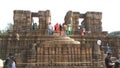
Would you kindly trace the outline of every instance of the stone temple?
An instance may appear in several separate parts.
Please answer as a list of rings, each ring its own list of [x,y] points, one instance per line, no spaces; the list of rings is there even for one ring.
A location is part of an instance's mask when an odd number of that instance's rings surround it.
[[[14,14],[13,18],[14,22],[13,26],[13,30],[8,30],[8,32],[9,34],[4,36],[0,36],[0,58],[5,59],[9,53],[14,53],[17,63],[17,68],[105,68],[104,59],[106,55],[106,51],[104,47],[105,47],[108,43],[112,52],[113,56],[116,56],[117,53],[120,52],[120,37],[114,36],[109,36],[107,32],[106,31],[102,31],[102,20],[101,22],[102,16],[102,12],[90,12],[82,13],[78,12],[70,11],[67,12],[64,19],[64,23],[68,24],[71,23],[72,25],[72,35],[64,36],[59,36],[59,34],[55,32],[54,31],[53,35],[48,35],[48,25],[51,21],[51,15],[50,10],[40,11],[36,12],[32,12],[28,10],[14,10]],[[34,31],[32,28],[33,22],[33,18],[36,17],[39,19],[38,26]],[[86,29],[85,34],[83,37],[80,33],[80,29],[78,29],[79,24],[80,24]],[[100,46],[97,43],[98,40],[101,40],[102,42]],[[83,21],[79,23],[79,19],[83,19]]]

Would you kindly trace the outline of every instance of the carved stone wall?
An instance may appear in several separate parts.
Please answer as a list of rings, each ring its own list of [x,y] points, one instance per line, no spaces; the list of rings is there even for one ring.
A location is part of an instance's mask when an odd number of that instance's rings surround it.
[[[72,24],[73,32],[71,33],[76,34],[80,33],[78,32],[79,30],[78,31],[79,23],[81,23],[82,26],[83,24],[84,28],[85,26],[86,32],[97,33],[101,33],[102,31],[102,22],[101,21],[102,17],[102,13],[100,12],[87,12],[84,14],[83,14],[79,12],[68,11],[66,15],[64,21],[65,19],[65,23],[68,23],[66,24],[71,23]],[[81,18],[84,19],[82,22],[79,22],[80,17]]]
[[[43,11],[33,12],[21,10],[15,10],[14,13],[14,30],[8,33],[10,34],[5,36],[0,36],[0,58],[1,58],[5,59],[9,53],[15,53],[17,61],[17,67],[20,68],[53,68],[51,67],[58,68],[75,68],[73,67],[79,68],[77,67],[86,68],[97,68],[105,64],[101,64],[101,61],[93,61],[100,59],[104,61],[105,48],[101,48],[101,50],[102,55],[98,54],[96,44],[97,46],[97,40],[100,39],[102,40],[102,44],[101,47],[103,46],[104,47],[108,43],[111,48],[112,52],[115,57],[117,53],[120,52],[120,37],[112,36],[108,36],[107,34],[109,33],[102,31],[101,21],[102,17],[102,13],[100,12],[87,12],[86,14],[82,14],[78,12],[74,12],[70,11],[66,14],[65,19],[65,23],[67,24],[71,23],[73,28],[73,35],[67,37],[62,36],[58,36],[50,35],[52,36],[45,35],[47,30],[47,26],[51,21],[51,17],[50,12],[49,10]],[[78,19],[80,18],[84,18],[84,19],[81,23],[86,26],[85,27],[87,31],[91,31],[91,34],[90,34],[84,36],[79,35],[81,34],[76,35],[76,33],[78,29],[77,27],[79,23]],[[38,29],[34,30],[33,31],[31,27],[33,23],[32,19],[33,17],[37,17],[39,18],[39,22]],[[76,44],[75,40],[80,42],[80,44]],[[98,58],[95,57],[97,56],[102,56]],[[100,67],[103,68],[104,66]]]
[[[87,31],[91,31],[92,33],[96,32],[94,33],[101,33],[102,31],[102,22],[101,21],[102,17],[102,13],[100,12],[87,12],[85,18],[85,23],[84,23]]]
[[[29,11],[19,10],[15,10],[14,13],[14,18],[13,16],[14,22],[14,28],[12,29],[16,30],[20,30],[18,31],[25,30],[31,30],[32,21],[31,12]]]
[[[14,18],[13,16],[14,22],[14,26],[13,30],[17,31],[18,32],[22,31],[20,32],[25,31],[31,31],[32,30],[32,26],[34,22],[35,23],[34,21],[33,23],[33,17],[38,17],[39,21],[37,27],[38,27],[37,30],[40,31],[41,34],[43,35],[47,34],[47,32],[48,24],[51,23],[51,14],[49,10],[43,11],[33,12],[26,10],[14,10]]]

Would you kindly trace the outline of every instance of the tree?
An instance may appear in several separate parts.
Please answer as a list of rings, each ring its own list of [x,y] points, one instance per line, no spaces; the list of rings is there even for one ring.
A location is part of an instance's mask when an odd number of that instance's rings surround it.
[[[115,31],[110,33],[109,32],[109,36],[120,36],[120,31]]]
[[[6,29],[9,30],[13,30],[13,24],[12,23],[8,23]]]
[[[0,30],[0,35],[7,35],[7,31],[5,30]]]
[[[5,29],[4,30],[0,30],[0,35],[7,35],[7,33],[8,35],[7,30],[13,30],[13,24],[12,23],[8,23]]]

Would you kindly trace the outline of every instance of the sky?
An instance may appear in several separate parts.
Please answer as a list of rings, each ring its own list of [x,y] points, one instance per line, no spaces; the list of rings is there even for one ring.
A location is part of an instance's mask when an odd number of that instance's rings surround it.
[[[103,31],[113,32],[114,31],[120,31],[120,9],[119,11],[120,4],[119,0],[1,0],[0,3],[0,30],[5,29],[8,23],[13,23],[13,11],[16,10],[28,10],[32,12],[37,12],[41,10],[50,10],[51,14],[51,23],[54,24],[57,22],[62,23],[64,22],[64,18],[66,13],[70,10],[75,11],[82,13],[86,13],[88,11],[102,12],[102,25]]]

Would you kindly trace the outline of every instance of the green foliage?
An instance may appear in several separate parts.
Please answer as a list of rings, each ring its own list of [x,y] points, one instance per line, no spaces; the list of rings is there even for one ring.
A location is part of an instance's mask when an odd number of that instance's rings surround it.
[[[0,30],[0,35],[7,35],[7,33],[8,35],[7,30]]]
[[[110,33],[109,32],[109,36],[120,36],[120,31],[115,31]]]
[[[6,29],[2,30],[0,30],[0,35],[7,35],[8,34],[7,30],[13,30],[13,24],[12,23],[8,23]]]

